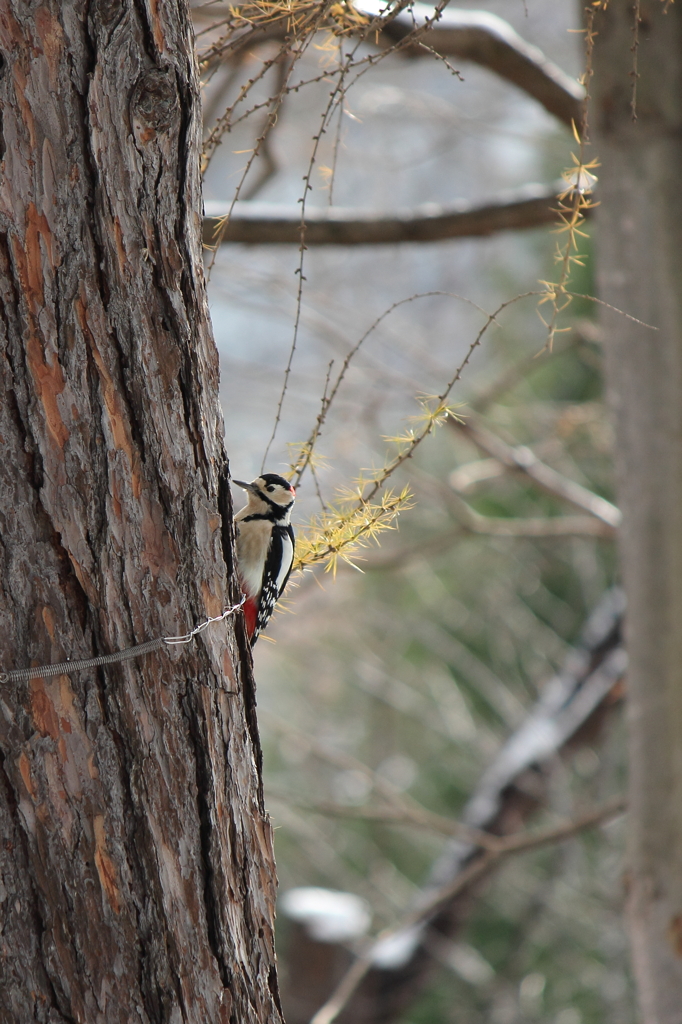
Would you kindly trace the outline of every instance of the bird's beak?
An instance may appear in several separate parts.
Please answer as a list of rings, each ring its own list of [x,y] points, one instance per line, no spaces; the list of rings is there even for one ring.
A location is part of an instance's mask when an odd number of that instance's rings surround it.
[[[253,493],[257,490],[252,483],[250,483],[234,479],[233,478],[232,483],[244,489]]]

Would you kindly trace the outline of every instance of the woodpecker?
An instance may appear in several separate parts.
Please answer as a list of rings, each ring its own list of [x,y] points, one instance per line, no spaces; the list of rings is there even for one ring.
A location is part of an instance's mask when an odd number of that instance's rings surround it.
[[[295,498],[295,489],[286,479],[276,474],[266,473],[249,483],[237,480],[232,481],[247,492],[248,504],[235,515],[238,568],[246,598],[244,609],[247,631],[252,645],[269,620],[289,578],[293,562],[295,539],[290,517]]]

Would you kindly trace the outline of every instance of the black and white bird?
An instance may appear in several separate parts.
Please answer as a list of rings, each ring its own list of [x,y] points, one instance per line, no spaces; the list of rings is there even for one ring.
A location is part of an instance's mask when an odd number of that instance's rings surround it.
[[[232,481],[247,492],[247,505],[235,515],[238,569],[245,596],[244,611],[248,635],[253,644],[269,620],[289,578],[293,562],[295,541],[293,528],[290,523],[291,510],[295,500],[295,489],[284,477],[267,472],[250,483],[237,480]]]

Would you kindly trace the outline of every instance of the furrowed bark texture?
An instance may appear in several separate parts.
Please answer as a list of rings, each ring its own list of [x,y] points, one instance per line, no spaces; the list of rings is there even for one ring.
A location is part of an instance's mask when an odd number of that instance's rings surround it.
[[[199,98],[186,0],[46,0],[40,5],[7,0],[0,6],[0,107],[2,111],[0,213],[0,670],[109,653],[158,636],[181,633],[234,600],[230,499],[217,394],[218,364],[208,322],[200,249]],[[93,672],[0,686],[0,1022],[172,1022],[278,1022],[279,1016],[272,929],[275,881],[270,829],[263,810],[250,658],[239,619],[212,627],[191,645]]]
[[[632,119],[633,6],[630,0],[613,0],[596,21],[592,122],[593,144],[601,164],[597,235],[599,294],[606,301],[657,328],[654,332],[608,310],[604,315],[608,379],[615,413],[620,507],[623,513],[621,551],[628,606],[627,621],[631,795],[629,822],[629,917],[635,970],[644,1024],[680,1024],[682,1020],[682,195],[678,187],[682,159],[682,6],[642,0],[639,38],[636,122]]]

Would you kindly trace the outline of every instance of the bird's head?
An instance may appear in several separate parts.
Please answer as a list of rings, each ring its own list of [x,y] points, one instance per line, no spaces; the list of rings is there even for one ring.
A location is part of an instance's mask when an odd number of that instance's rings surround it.
[[[269,508],[276,511],[290,509],[295,500],[295,489],[285,478],[277,474],[265,473],[249,483],[233,479],[233,483],[242,488],[247,492],[248,501],[250,506],[256,508]]]

